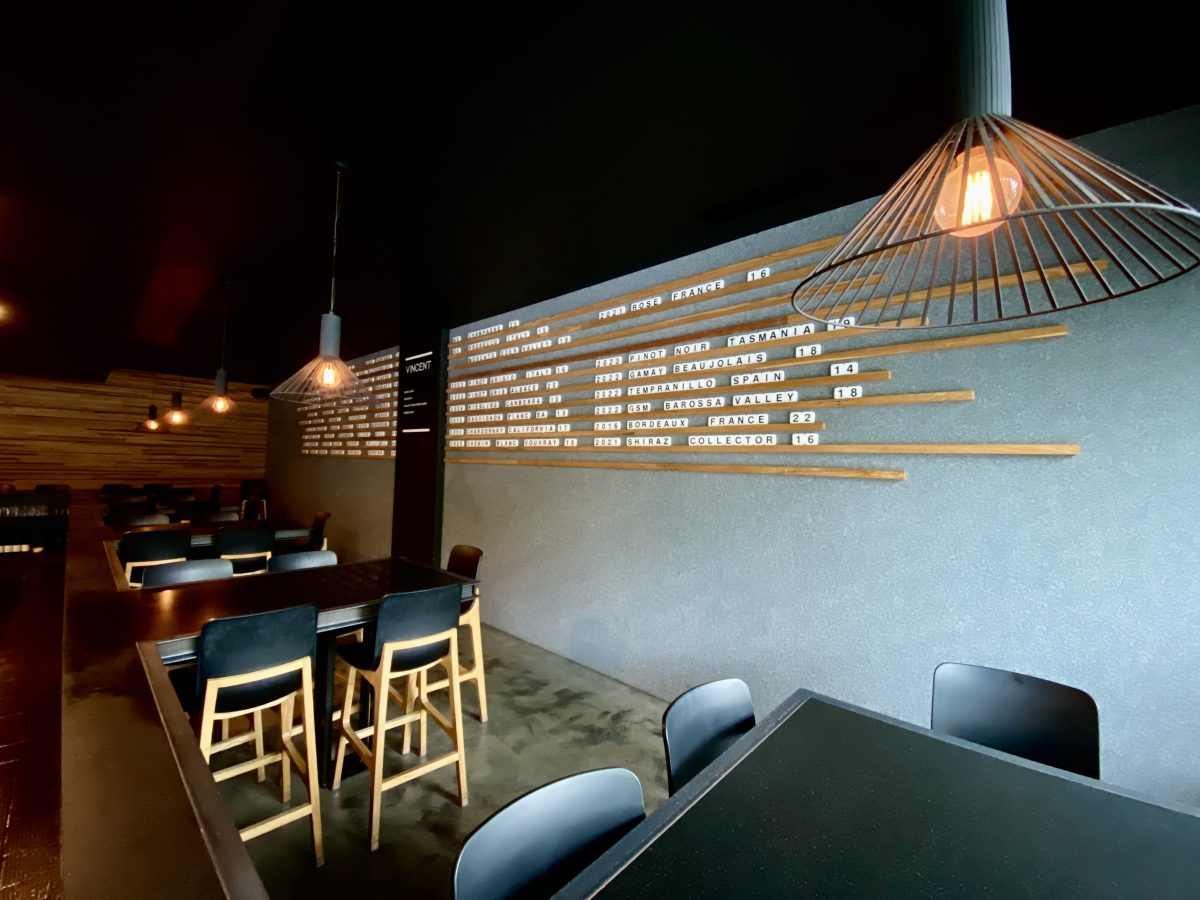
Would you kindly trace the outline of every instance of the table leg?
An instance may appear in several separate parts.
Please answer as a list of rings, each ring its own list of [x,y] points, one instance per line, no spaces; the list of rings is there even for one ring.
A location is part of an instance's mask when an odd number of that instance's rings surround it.
[[[318,634],[316,668],[314,683],[315,700],[314,715],[317,723],[316,734],[316,750],[319,762],[319,778],[321,786],[327,788],[331,786],[334,766],[332,723],[334,692],[334,671],[336,663],[337,638],[333,634]]]

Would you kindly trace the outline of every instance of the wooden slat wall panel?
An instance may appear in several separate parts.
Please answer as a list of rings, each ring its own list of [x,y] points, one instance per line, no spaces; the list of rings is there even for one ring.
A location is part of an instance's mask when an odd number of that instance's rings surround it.
[[[99,488],[101,484],[163,482],[187,486],[232,485],[245,478],[262,478],[265,473],[268,401],[253,398],[249,391],[257,385],[230,383],[230,395],[238,405],[232,417],[210,426],[192,425],[182,434],[144,434],[134,431],[152,401],[159,407],[160,417],[167,411],[171,390],[183,389],[185,409],[192,411],[212,390],[212,380],[171,376],[126,370],[113,370],[104,383],[67,381],[0,375],[0,482],[29,487],[36,483],[66,483],[77,489]]]

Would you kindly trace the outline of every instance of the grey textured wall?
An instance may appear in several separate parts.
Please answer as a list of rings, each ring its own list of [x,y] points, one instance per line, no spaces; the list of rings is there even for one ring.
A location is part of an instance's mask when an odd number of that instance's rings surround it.
[[[732,675],[744,677],[764,714],[797,687],[810,688],[917,723],[928,724],[931,672],[940,661],[959,660],[1014,669],[1084,687],[1100,704],[1105,780],[1186,802],[1200,802],[1200,607],[1199,466],[1194,437],[1198,415],[1196,332],[1200,327],[1200,275],[1193,273],[1149,293],[1027,323],[1065,322],[1072,334],[1057,341],[881,360],[895,375],[882,391],[976,388],[974,404],[825,411],[832,441],[1067,441],[1083,445],[1078,459],[804,456],[801,463],[907,468],[909,480],[896,483],[683,473],[447,465],[444,541],[485,548],[483,620],[665,698],[703,680]],[[1079,142],[1194,204],[1200,203],[1200,107],[1090,135]],[[852,224],[871,203],[863,202],[516,312],[523,320],[835,232]]]
[[[306,522],[318,511],[332,512],[327,529],[329,548],[337,553],[342,563],[390,557],[395,468],[395,459],[347,459],[300,456],[296,405],[271,400],[269,414],[267,472],[272,516]]]

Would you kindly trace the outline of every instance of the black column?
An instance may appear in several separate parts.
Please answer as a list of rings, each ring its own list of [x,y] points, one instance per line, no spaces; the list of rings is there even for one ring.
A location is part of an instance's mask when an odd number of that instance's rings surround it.
[[[442,494],[447,332],[439,328],[419,328],[407,333],[400,342],[401,351],[395,492],[393,508],[392,553],[422,563],[441,566]]]

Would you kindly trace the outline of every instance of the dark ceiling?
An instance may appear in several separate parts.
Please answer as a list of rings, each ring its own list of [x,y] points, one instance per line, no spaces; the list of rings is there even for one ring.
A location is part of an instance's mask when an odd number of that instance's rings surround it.
[[[319,315],[326,305],[335,159],[349,164],[339,256],[338,308],[345,316],[344,356],[391,345],[407,322],[459,325],[881,192],[952,122],[956,87],[950,7],[944,4],[564,3],[538,10],[513,4],[444,4],[414,17],[415,4],[210,3],[42,5],[6,19],[0,70],[0,300],[11,313],[0,325],[0,371],[100,379],[112,365],[207,376],[217,365],[223,277],[233,284],[228,366],[234,380],[279,381],[315,353]],[[1156,1],[1125,7],[1118,23],[1090,6],[1017,0],[1010,3],[1015,115],[1068,137],[1200,102],[1200,88],[1177,5]]]

